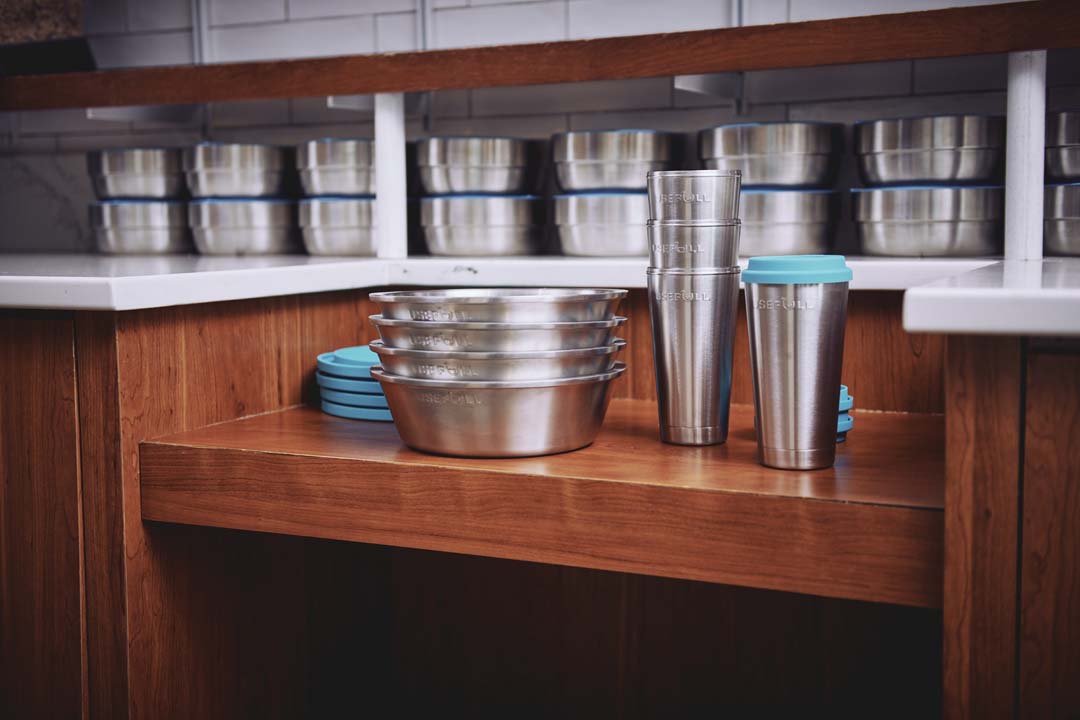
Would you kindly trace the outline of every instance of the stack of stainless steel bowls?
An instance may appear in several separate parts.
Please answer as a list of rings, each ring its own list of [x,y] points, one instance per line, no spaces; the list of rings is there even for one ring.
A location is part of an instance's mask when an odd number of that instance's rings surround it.
[[[189,221],[199,253],[215,255],[255,255],[288,253],[298,249],[295,236],[296,214],[295,202],[282,197],[288,192],[290,174],[293,170],[290,154],[283,148],[269,145],[232,143],[204,143],[184,149],[183,165],[191,194],[196,198],[189,207]]]
[[[433,255],[465,256],[488,255],[524,255],[537,253],[541,249],[543,238],[543,207],[539,197],[523,194],[529,186],[529,144],[525,139],[505,137],[432,137],[420,140],[417,146],[420,180],[429,197],[421,201],[420,222],[428,250]]]
[[[665,442],[689,445],[719,444],[726,441],[740,269],[737,263],[740,227],[738,217],[741,175],[739,170],[657,171],[648,175],[650,266],[647,271],[659,407],[660,437]]]
[[[959,256],[992,255],[1001,252],[1003,224],[1003,190],[998,184],[1004,159],[1005,125],[1002,117],[975,115],[943,115],[867,121],[855,125],[855,143],[860,173],[865,184],[878,189],[854,191],[854,213],[863,253],[871,255],[902,256]]]
[[[555,227],[563,254],[575,256],[644,256],[649,253],[645,224],[648,217],[648,205],[645,180],[647,173],[672,167],[674,155],[674,139],[671,134],[652,130],[625,129],[618,130],[560,132],[552,137],[552,149],[557,180],[565,194],[555,197]]]
[[[111,254],[161,254],[190,251],[185,204],[181,199],[186,192],[179,149],[161,148],[121,148],[96,151],[87,154],[87,166],[99,202],[89,205],[90,221],[98,251]]]
[[[1045,190],[1044,233],[1044,247],[1047,254],[1056,255],[1080,255],[1080,182],[1080,123],[1080,112],[1053,112],[1047,115],[1045,160],[1047,179],[1055,182],[1047,185]]]
[[[836,173],[841,145],[841,126],[829,123],[804,122],[732,123],[699,132],[699,153],[705,167],[716,169],[737,169],[741,171],[743,187],[754,191],[743,196],[741,254],[747,256],[822,253],[829,249],[839,204],[833,194],[820,190],[831,186]]]
[[[405,444],[417,450],[438,454],[477,457],[508,457],[542,455],[574,450],[590,444],[598,432],[611,396],[611,382],[626,370],[615,358],[625,343],[613,336],[625,319],[614,314],[626,290],[586,289],[460,289],[374,293],[369,297],[380,306],[381,314],[370,317],[382,339],[371,344],[382,364],[371,369],[371,376],[381,383],[398,432]]]
[[[301,201],[299,207],[299,224],[305,248],[312,255],[374,256],[376,252],[374,230],[375,224],[374,199],[374,143],[368,139],[324,138],[303,143],[296,148],[298,169],[302,187],[308,198]]]

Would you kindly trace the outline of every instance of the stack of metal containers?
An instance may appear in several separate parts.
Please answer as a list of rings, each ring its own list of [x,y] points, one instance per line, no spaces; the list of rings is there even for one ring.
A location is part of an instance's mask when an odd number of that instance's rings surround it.
[[[298,170],[303,191],[308,197],[299,202],[299,224],[305,248],[311,255],[372,256],[376,254],[374,193],[375,189],[374,144],[369,138],[324,138],[303,143],[296,148]]]
[[[1045,190],[1044,223],[1044,248],[1048,255],[1080,256],[1080,177],[1080,113],[1073,111],[1048,113],[1046,127],[1045,156],[1047,184]]]
[[[740,274],[738,262],[740,228],[739,217],[741,174],[739,170],[658,171],[648,174],[650,265],[647,272],[654,349],[661,441],[685,445],[709,445],[723,443],[727,437],[733,355]]]
[[[626,368],[614,359],[626,342],[614,337],[617,328],[626,320],[614,313],[627,291],[603,289],[461,289],[372,293],[371,300],[379,304],[382,314],[370,317],[382,339],[370,344],[382,364],[371,369],[371,376],[381,383],[396,427],[404,443],[417,450],[437,454],[478,457],[507,457],[541,455],[575,450],[591,443],[600,429],[611,395],[611,384]]]
[[[431,137],[420,140],[417,147],[420,180],[429,197],[422,198],[420,206],[420,223],[428,251],[437,256],[507,256],[537,254],[543,245],[543,205],[541,199],[527,193],[531,179],[529,169],[530,143],[524,139],[507,137]]]
[[[830,189],[836,176],[843,129],[838,124],[811,122],[731,123],[699,132],[699,151],[704,167],[712,169],[741,170],[743,191],[740,213],[742,221],[741,254],[745,256],[763,255],[817,254],[828,252],[839,207],[837,193]]]

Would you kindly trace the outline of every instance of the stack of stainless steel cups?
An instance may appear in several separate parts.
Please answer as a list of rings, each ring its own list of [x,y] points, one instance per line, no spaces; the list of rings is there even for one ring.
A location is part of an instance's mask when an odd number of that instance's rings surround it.
[[[740,229],[738,214],[742,173],[738,170],[702,170],[698,171],[657,171],[648,174],[650,266],[647,271],[656,373],[661,440],[672,444],[707,445],[723,443],[727,436],[733,354],[740,272],[737,261]]]

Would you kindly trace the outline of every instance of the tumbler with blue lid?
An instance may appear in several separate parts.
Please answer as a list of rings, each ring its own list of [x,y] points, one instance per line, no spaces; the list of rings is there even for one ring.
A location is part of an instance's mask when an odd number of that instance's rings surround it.
[[[745,291],[756,416],[759,463],[779,469],[806,470],[830,467],[834,464],[837,429],[837,402],[840,392],[847,298],[852,272],[841,255],[754,256],[742,274]]]

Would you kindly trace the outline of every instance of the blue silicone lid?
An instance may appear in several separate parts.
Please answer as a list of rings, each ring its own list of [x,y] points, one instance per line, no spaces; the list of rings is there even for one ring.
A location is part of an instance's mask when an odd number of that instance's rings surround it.
[[[800,255],[798,256],[762,256],[750,258],[747,269],[741,273],[743,284],[808,284],[849,282],[852,278],[852,271],[846,264],[844,255]]]
[[[331,353],[320,354],[317,359],[318,369],[325,374],[348,378],[370,378],[370,367],[379,363],[378,356],[366,346],[353,346],[339,349]]]
[[[839,403],[839,412],[845,412],[851,410],[853,406],[853,397],[849,395],[847,385],[841,385],[841,389]]]
[[[365,378],[344,378],[317,372],[316,381],[319,387],[348,392],[378,395],[382,394],[381,384],[369,377]]]
[[[385,396],[381,395],[342,391],[321,387],[320,394],[322,400],[352,407],[383,408],[387,408],[388,404]]]
[[[322,411],[331,415],[350,419],[376,421],[389,422],[393,422],[392,416],[389,410],[370,408],[352,407],[331,402],[323,401],[321,404]]]
[[[853,425],[853,419],[848,413],[843,413],[838,416],[838,422],[837,433],[846,433],[852,429]]]

